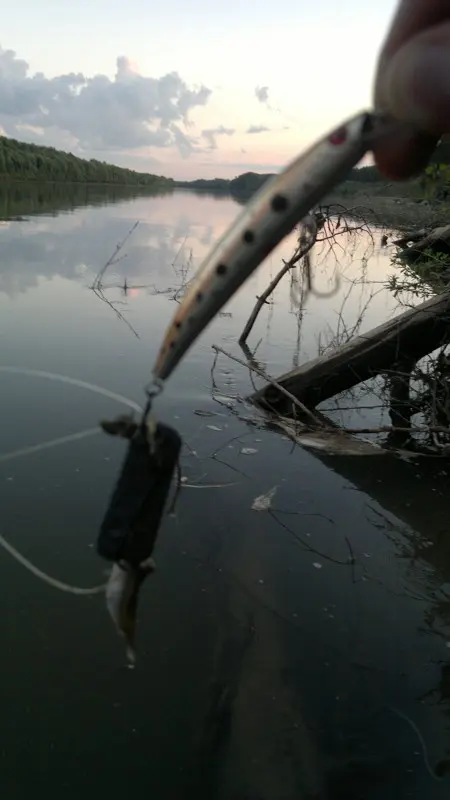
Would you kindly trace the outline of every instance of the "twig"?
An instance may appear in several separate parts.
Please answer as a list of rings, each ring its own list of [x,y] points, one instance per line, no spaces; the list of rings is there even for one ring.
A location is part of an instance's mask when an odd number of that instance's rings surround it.
[[[128,232],[122,241],[117,244],[115,249],[113,253],[99,272],[91,287],[93,289],[100,288],[103,276],[110,265],[111,266],[113,264],[118,254],[139,224],[139,221],[136,221],[132,228]]]
[[[197,489],[205,489],[220,488],[224,488],[239,485],[239,482],[228,482],[230,483],[212,484],[190,484],[186,483],[182,484],[182,488]]]
[[[291,401],[303,414],[307,416],[314,425],[318,427],[323,427],[323,423],[317,418],[315,414],[293,395],[276,381],[271,378],[265,371],[256,367],[248,362],[246,363],[237,357],[224,350],[224,349],[216,345],[212,345],[212,349],[217,353],[221,353],[230,359],[235,361],[245,368],[247,368],[258,375],[279,391]]]
[[[108,305],[114,312],[118,318],[125,323],[133,334],[138,338],[140,338],[138,333],[131,324],[117,308],[115,304],[107,299],[104,293],[104,289],[102,281],[106,271],[109,267],[117,263],[125,256],[118,258],[117,257],[119,253],[138,225],[140,221],[136,221],[132,227],[128,232],[122,241],[117,244],[113,253],[98,273],[91,287],[91,289],[97,297]],[[126,278],[125,280],[124,287],[126,287]]]
[[[301,536],[297,534],[279,518],[273,510],[269,508],[268,513],[283,529],[287,531],[298,544],[308,551],[313,553],[326,560],[338,565],[347,566],[353,563],[348,559],[344,561],[335,558],[315,548]]]
[[[350,434],[368,434],[400,432],[407,432],[411,434],[416,433],[423,433],[423,434],[432,432],[439,433],[450,434],[450,428],[438,426],[420,427],[406,427],[383,426],[375,428],[342,428],[343,431]]]
[[[245,343],[255,323],[261,309],[275,289],[286,273],[294,267],[298,262],[302,258],[310,251],[316,240],[318,225],[314,217],[310,216],[305,223],[310,234],[308,242],[302,235],[299,240],[299,244],[290,260],[285,262],[282,268],[276,275],[258,299],[239,339],[241,345]]]
[[[100,300],[104,302],[113,310],[117,317],[119,319],[124,322],[132,333],[139,339],[140,337],[138,333],[128,320],[124,316],[115,306],[112,302],[107,299],[101,287],[101,283],[97,285],[90,287],[94,293]]]

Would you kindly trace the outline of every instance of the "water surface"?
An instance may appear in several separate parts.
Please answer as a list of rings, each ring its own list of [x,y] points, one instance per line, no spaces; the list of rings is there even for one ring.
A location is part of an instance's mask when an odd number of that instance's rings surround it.
[[[184,484],[174,517],[165,519],[155,553],[158,571],[143,591],[138,635],[139,663],[134,673],[125,668],[122,648],[99,596],[75,596],[46,584],[0,548],[2,671],[0,741],[0,786],[5,798],[24,798],[41,791],[51,798],[121,797],[138,787],[163,800],[192,797],[280,800],[295,798],[440,798],[448,795],[448,779],[438,783],[427,771],[423,742],[432,771],[449,759],[450,554],[448,542],[447,470],[444,462],[407,463],[390,458],[333,457],[309,452],[267,428],[245,399],[252,389],[248,371],[222,355],[214,364],[213,342],[242,358],[236,341],[254,302],[294,245],[293,237],[278,248],[205,333],[174,374],[157,406],[161,418],[177,427],[186,442],[182,461]],[[4,221],[0,228],[0,481],[1,535],[42,571],[70,585],[89,587],[103,582],[105,565],[94,553],[93,542],[123,454],[121,443],[97,433],[48,449],[14,457],[17,450],[95,427],[99,419],[125,410],[117,400],[50,376],[82,380],[141,404],[160,336],[176,306],[173,297],[240,208],[231,199],[179,192],[170,195],[49,202],[53,210],[16,198],[23,221]],[[393,268],[376,231],[339,251],[341,286],[330,300],[310,296],[300,314],[287,279],[262,313],[248,342],[260,362],[274,376],[313,356],[360,321],[361,333],[401,310],[383,285]],[[358,402],[343,398],[338,418],[349,424],[378,424],[385,419],[373,385]],[[126,322],[89,288],[96,274],[137,220],[139,224],[104,279],[104,297],[120,311]],[[332,285],[336,263],[324,244],[314,255],[318,287],[327,291]],[[271,513],[252,510],[253,501],[276,486]]]

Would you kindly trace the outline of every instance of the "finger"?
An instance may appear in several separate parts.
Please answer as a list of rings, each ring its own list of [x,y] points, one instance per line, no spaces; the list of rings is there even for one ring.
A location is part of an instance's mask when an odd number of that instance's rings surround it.
[[[401,0],[380,56],[380,62],[389,59],[400,47],[417,34],[430,27],[435,26],[450,19],[450,0]]]
[[[425,133],[416,137],[410,136],[407,141],[397,141],[376,151],[376,161],[382,172],[392,178],[408,177],[423,168],[430,156],[440,135],[450,131],[450,21],[426,29],[409,40],[386,61],[380,67],[375,93],[375,105],[401,120],[410,122]],[[450,15],[450,2],[446,4]]]
[[[374,147],[374,154],[376,166],[385,177],[390,180],[406,180],[420,173],[426,166],[437,144],[438,137],[422,134],[414,135],[399,135],[393,140],[380,147]]]
[[[380,146],[374,146],[373,153],[376,166],[387,179],[397,181],[407,180],[422,172],[427,165],[436,147],[438,137],[422,134],[411,135],[399,134],[393,139]]]
[[[438,135],[443,132],[450,132],[450,18],[445,22],[420,32],[398,49],[379,71],[375,96],[376,106],[390,112],[398,118],[415,124],[423,130]]]

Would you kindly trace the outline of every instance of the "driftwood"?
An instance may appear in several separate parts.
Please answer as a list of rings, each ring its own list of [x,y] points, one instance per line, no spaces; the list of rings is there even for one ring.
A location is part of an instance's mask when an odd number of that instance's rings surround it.
[[[450,223],[427,231],[420,231],[415,234],[408,234],[394,242],[395,245],[404,248],[399,255],[411,258],[417,258],[419,254],[426,250],[434,250],[438,252],[450,253]]]
[[[436,349],[448,334],[450,323],[450,292],[447,291],[362,335],[355,337],[329,354],[310,361],[277,379],[277,383],[309,408],[313,408],[320,403],[378,374],[395,366],[406,359],[418,360]],[[282,413],[289,413],[289,408],[283,395],[272,383],[252,395],[251,400],[269,409]]]
[[[407,232],[400,238],[393,240],[392,244],[398,247],[405,248],[411,243],[419,242],[420,240],[425,238],[431,232],[431,228],[424,228],[417,231],[411,231]]]

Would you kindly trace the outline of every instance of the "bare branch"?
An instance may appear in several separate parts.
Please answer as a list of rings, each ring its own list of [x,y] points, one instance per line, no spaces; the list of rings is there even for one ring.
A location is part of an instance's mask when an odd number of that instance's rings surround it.
[[[287,390],[275,381],[264,371],[256,367],[249,362],[245,363],[245,362],[216,345],[212,345],[213,350],[217,353],[221,353],[227,357],[252,371],[277,389],[292,402],[295,407],[299,408],[302,414],[308,417],[311,422],[316,426],[323,427],[323,424],[316,415]]]
[[[112,264],[117,263],[116,259],[119,253],[122,249],[132,234],[139,224],[139,221],[136,221],[132,228],[128,232],[122,241],[117,244],[115,249],[113,253],[99,272],[96,277],[92,285],[91,289],[100,288],[102,281],[104,275],[106,271]]]
[[[303,223],[305,226],[300,235],[298,245],[293,255],[289,261],[285,262],[282,268],[273,279],[257,301],[240,337],[239,342],[241,345],[245,343],[256,321],[261,309],[287,272],[293,269],[298,262],[310,251],[313,246],[317,236],[318,224],[314,217],[310,216]],[[309,236],[306,240],[305,232],[309,231]]]

